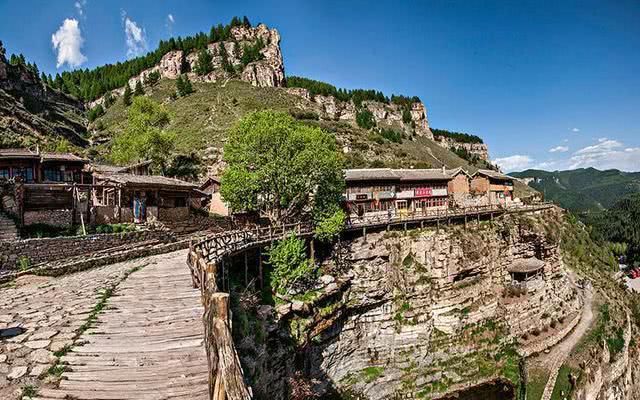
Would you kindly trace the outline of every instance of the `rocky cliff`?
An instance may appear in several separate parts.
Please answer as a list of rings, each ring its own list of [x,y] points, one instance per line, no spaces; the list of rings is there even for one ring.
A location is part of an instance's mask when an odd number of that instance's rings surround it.
[[[312,291],[295,295],[287,301],[280,300],[275,307],[257,305],[254,330],[263,333],[239,335],[238,345],[245,371],[258,398],[330,398],[334,396],[356,396],[339,398],[386,399],[395,398],[443,398],[455,392],[463,398],[511,398],[525,390],[528,360],[567,338],[582,318],[587,286],[565,265],[565,253],[561,248],[562,216],[556,211],[533,217],[507,217],[494,223],[484,222],[476,226],[376,233],[350,239],[334,250],[332,260],[322,263],[323,274]],[[630,393],[637,393],[630,378],[640,363],[632,361],[637,351],[628,342],[637,325],[628,322],[621,327],[623,342],[615,357],[595,356],[580,372],[579,389],[573,393],[591,393],[578,398],[597,398],[598,393],[624,393],[600,398],[622,399]],[[600,343],[583,340],[586,351],[597,355]],[[525,276],[517,271],[527,265],[538,265]],[[620,321],[620,315],[612,306],[610,319]],[[307,393],[302,397],[290,397],[292,393]]]
[[[411,126],[405,126],[403,119],[403,109],[400,105],[391,103],[390,104],[373,101],[363,101],[362,108],[371,111],[377,126],[383,128],[394,128],[406,131],[409,135],[413,129],[417,135],[433,140],[433,135],[429,127],[429,125],[426,108],[422,102],[416,102],[411,105],[410,113],[411,117]],[[357,112],[357,108],[353,101],[345,102],[339,100],[332,96],[316,95],[312,97],[308,90],[303,88],[286,88],[288,92],[314,104],[317,111],[322,119],[355,123]]]
[[[86,129],[86,121],[82,115],[84,108],[82,104],[74,99],[41,83],[40,78],[22,65],[10,65],[4,57],[0,55],[0,130],[2,134],[0,138],[0,146],[28,146],[38,144],[54,143],[60,139],[65,139],[78,146],[85,146],[89,142],[85,139]]]
[[[488,146],[483,143],[468,143],[455,141],[454,139],[444,137],[436,138],[436,142],[441,146],[448,149],[455,150],[459,149],[463,149],[469,154],[473,156],[477,156],[480,160],[489,161],[489,157]]]
[[[279,87],[285,85],[284,66],[280,45],[280,35],[276,29],[269,29],[263,23],[255,27],[236,26],[231,29],[232,40],[211,43],[207,46],[207,50],[212,56],[213,71],[203,76],[198,75],[193,72],[197,61],[197,52],[186,54],[180,50],[171,51],[164,55],[159,64],[129,79],[129,87],[134,88],[138,81],[144,82],[146,76],[153,72],[158,72],[161,78],[175,79],[182,74],[187,74],[190,80],[200,82],[217,82],[232,78],[231,74],[223,69],[223,63],[219,48],[223,45],[228,55],[228,61],[235,69],[240,71],[238,75],[240,79],[258,87]],[[260,40],[265,45],[260,51],[262,59],[250,63],[243,67],[241,62],[244,44],[254,44]],[[104,96],[88,104],[89,109],[104,102]],[[125,87],[111,91],[111,95],[115,97],[122,96]]]

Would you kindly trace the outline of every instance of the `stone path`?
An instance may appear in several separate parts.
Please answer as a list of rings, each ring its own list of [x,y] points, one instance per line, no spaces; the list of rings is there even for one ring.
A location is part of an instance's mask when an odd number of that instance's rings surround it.
[[[542,400],[550,400],[558,377],[559,370],[570,354],[572,350],[578,343],[582,337],[586,334],[590,327],[594,317],[592,308],[593,304],[593,294],[592,289],[588,288],[583,291],[584,295],[584,302],[582,315],[580,320],[574,329],[559,343],[550,350],[550,353],[543,356],[540,363],[544,369],[550,371],[550,375],[544,390]]]
[[[0,399],[18,399],[26,384],[38,387],[37,399],[134,399],[205,398],[207,391],[207,362],[202,342],[203,328],[201,320],[202,310],[198,291],[192,289],[189,271],[186,265],[186,251],[181,251],[102,267],[58,278],[30,277],[20,278],[14,287],[0,289],[0,328],[22,326],[26,332],[11,339],[0,341]],[[53,352],[61,350],[67,345],[71,350],[60,357],[60,362],[66,365],[58,389],[48,382],[54,379],[46,372],[58,360]],[[115,288],[93,325],[78,337],[81,328],[103,297],[101,289]]]

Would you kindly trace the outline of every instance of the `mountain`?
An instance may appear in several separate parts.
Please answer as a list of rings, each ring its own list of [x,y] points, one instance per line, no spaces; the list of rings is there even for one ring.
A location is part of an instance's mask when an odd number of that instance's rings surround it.
[[[53,146],[62,139],[74,145],[83,147],[89,144],[86,135],[86,128],[87,120],[83,113],[85,109],[83,103],[62,92],[42,83],[38,74],[24,64],[20,63],[14,65],[8,62],[3,55],[1,41],[0,43],[0,133],[0,146],[7,147],[15,147],[39,145]]]
[[[109,162],[111,141],[126,127],[127,110],[123,97],[127,85],[162,104],[172,117],[167,128],[177,134],[176,152],[180,154],[194,154],[202,161],[201,172],[215,174],[223,167],[222,150],[228,129],[246,113],[267,108],[288,112],[296,118],[334,133],[343,150],[349,167],[412,167],[416,168],[463,167],[472,173],[479,168],[493,168],[488,159],[488,150],[480,137],[443,130],[431,130],[425,105],[419,98],[400,95],[386,96],[379,91],[362,89],[348,90],[306,78],[286,77],[278,30],[260,24],[256,27],[236,19],[228,25],[213,27],[210,33],[163,41],[155,51],[122,63],[110,64],[90,70],[76,70],[59,75],[38,77],[37,68],[12,55],[10,63],[2,58],[0,85],[10,97],[9,108],[0,107],[0,124],[9,127],[7,139],[0,146],[53,145],[63,140],[75,146],[74,150],[94,159]],[[189,77],[195,92],[185,96],[176,96],[177,77]],[[521,183],[516,186],[516,195],[527,196],[534,191]],[[84,104],[75,98],[85,99]]]
[[[510,175],[519,178],[531,187],[544,194],[545,199],[559,203],[562,207],[577,212],[596,211],[609,208],[619,199],[629,194],[640,192],[640,172],[623,172],[615,169],[602,171],[592,168],[550,172],[531,169],[521,172],[511,173]]]

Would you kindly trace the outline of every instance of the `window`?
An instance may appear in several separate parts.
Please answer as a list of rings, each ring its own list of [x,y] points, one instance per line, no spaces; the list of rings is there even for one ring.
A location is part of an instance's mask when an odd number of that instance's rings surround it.
[[[176,197],[174,203],[175,203],[175,207],[186,207],[186,198],[182,197]]]
[[[9,177],[9,169],[7,168],[0,168],[0,179],[8,179]]]
[[[407,209],[407,201],[403,200],[399,201],[397,201],[396,204],[397,209],[401,210],[406,209]]]
[[[33,169],[29,167],[19,167],[17,168],[13,168],[13,177],[21,177],[24,182],[34,182]]]
[[[44,177],[45,181],[58,182],[62,181],[62,177],[60,172],[58,169],[50,168],[45,168],[44,171]]]

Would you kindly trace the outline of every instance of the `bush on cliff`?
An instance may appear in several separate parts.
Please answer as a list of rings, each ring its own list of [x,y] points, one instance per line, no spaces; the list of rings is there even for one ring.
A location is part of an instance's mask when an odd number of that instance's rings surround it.
[[[314,272],[313,264],[306,258],[305,241],[292,235],[278,242],[270,247],[268,253],[269,258],[268,262],[273,268],[270,274],[271,286],[273,290],[282,295],[286,295],[289,290],[299,284],[303,284],[310,280],[313,276]]]

